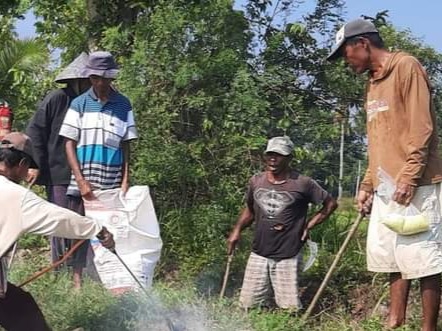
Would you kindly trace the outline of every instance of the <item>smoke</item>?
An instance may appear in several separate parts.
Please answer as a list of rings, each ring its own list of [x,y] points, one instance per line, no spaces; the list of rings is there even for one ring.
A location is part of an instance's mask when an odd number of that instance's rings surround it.
[[[191,331],[206,331],[213,330],[207,324],[207,316],[202,309],[193,306],[191,307],[181,307],[177,306],[173,307],[165,307],[158,301],[154,302],[149,299],[150,303],[145,303],[144,309],[147,311],[140,311],[134,331]]]
[[[252,330],[247,321],[247,317],[243,311],[227,306],[225,301],[220,302],[213,299],[198,298],[195,294],[184,291],[167,289],[167,291],[161,289],[161,294],[153,290],[148,297],[144,292],[140,292],[131,296],[129,304],[136,308],[129,322],[127,329],[134,331],[227,331],[233,330],[240,331],[248,331]]]

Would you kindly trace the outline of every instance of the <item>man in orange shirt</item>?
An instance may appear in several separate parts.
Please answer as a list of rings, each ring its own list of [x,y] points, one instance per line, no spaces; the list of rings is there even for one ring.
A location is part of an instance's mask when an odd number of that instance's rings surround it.
[[[336,34],[336,45],[327,59],[332,60],[342,57],[351,69],[358,74],[368,72],[370,77],[366,91],[366,104],[369,165],[358,195],[358,205],[360,210],[371,214],[367,240],[367,263],[369,271],[389,273],[391,302],[389,317],[387,323],[389,328],[397,328],[405,322],[407,302],[411,279],[420,279],[423,309],[422,331],[436,331],[440,303],[442,262],[441,200],[442,162],[438,155],[438,137],[434,111],[432,107],[431,89],[427,74],[417,59],[403,52],[390,52],[384,48],[383,41],[377,29],[370,21],[358,19],[345,24]],[[387,228],[381,221],[388,213],[388,206],[391,201],[406,206],[412,203],[429,222],[429,231],[409,236],[401,235]],[[381,173],[389,175],[393,179],[391,195],[382,189]]]

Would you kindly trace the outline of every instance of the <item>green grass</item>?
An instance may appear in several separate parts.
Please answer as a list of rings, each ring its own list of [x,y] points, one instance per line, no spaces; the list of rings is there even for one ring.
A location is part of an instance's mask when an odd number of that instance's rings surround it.
[[[32,293],[42,310],[48,322],[55,331],[71,330],[81,326],[86,330],[95,331],[127,331],[131,330],[142,331],[150,330],[154,331],[167,330],[167,319],[171,320],[179,327],[183,327],[187,330],[200,331],[212,330],[216,331],[241,330],[247,331],[251,330],[247,315],[231,300],[220,300],[199,295],[195,287],[190,284],[183,284],[173,283],[172,286],[158,281],[148,297],[143,292],[126,294],[121,296],[115,296],[87,277],[80,292],[74,291],[69,275],[65,273],[49,273],[25,287]],[[31,259],[14,267],[10,278],[12,282],[19,283],[48,261],[42,256]]]
[[[246,312],[238,306],[238,297],[245,265],[249,250],[247,246],[250,236],[246,234],[246,239],[235,256],[232,266],[225,298],[219,300],[218,296],[225,266],[225,252],[221,252],[217,259],[201,266],[197,275],[185,272],[194,268],[188,266],[169,274],[160,271],[161,279],[157,279],[149,297],[141,293],[130,293],[116,298],[94,281],[87,279],[81,291],[77,293],[73,290],[70,275],[49,273],[26,287],[34,296],[41,307],[48,321],[55,331],[68,331],[80,326],[91,331],[155,331],[168,330],[166,324],[168,319],[190,331],[284,331],[301,330],[324,331],[379,331],[383,329],[386,306],[388,302],[386,276],[367,272],[365,268],[365,236],[367,224],[365,220],[349,246],[332,277],[312,317],[305,326],[301,321],[299,315],[280,310],[268,310],[256,309]],[[355,212],[340,212],[312,232],[312,239],[318,242],[320,246],[319,256],[313,267],[301,276],[301,287],[303,303],[306,308],[327,271],[349,228],[356,216]],[[11,279],[15,284],[24,280],[37,270],[48,264],[48,251],[40,248],[22,256],[21,261],[11,269]],[[419,330],[421,312],[418,287],[414,283],[410,300],[408,324],[399,331]],[[185,263],[192,263],[192,257],[175,262],[181,267]],[[372,310],[379,303],[377,313],[372,315]]]

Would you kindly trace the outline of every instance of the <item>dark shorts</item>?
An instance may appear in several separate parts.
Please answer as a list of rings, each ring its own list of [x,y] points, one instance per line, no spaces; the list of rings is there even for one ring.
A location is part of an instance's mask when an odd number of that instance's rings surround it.
[[[47,186],[46,190],[49,201],[57,205],[74,211],[81,215],[85,215],[82,197],[75,197],[66,195],[68,185],[54,185],[52,186]],[[60,260],[65,253],[74,245],[77,240],[55,237],[51,237],[51,249],[53,262]],[[75,268],[86,267],[86,262],[87,254],[90,244],[89,240],[87,240],[66,260],[66,265]]]
[[[50,327],[48,326],[42,313],[32,296],[28,293],[20,288],[8,282],[6,297],[0,300],[0,326],[1,326],[8,331],[51,331]]]

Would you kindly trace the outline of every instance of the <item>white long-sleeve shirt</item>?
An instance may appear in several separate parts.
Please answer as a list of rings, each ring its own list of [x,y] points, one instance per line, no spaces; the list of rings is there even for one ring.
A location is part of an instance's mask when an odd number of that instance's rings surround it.
[[[94,220],[80,215],[67,209],[54,205],[39,197],[31,191],[9,180],[5,177],[0,175],[0,257],[4,260],[3,257],[18,239],[22,235],[26,233],[30,233],[74,239],[87,239],[91,238],[100,232],[102,228],[101,224]],[[6,270],[1,270],[5,265],[4,261],[0,265],[0,285],[3,285],[3,290],[6,290],[6,280],[4,276],[7,274]],[[2,293],[2,286],[0,286],[0,298]]]

